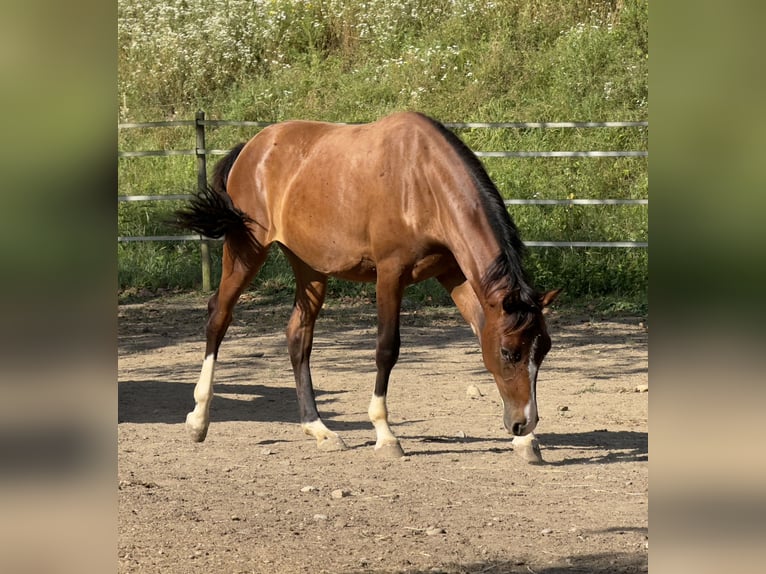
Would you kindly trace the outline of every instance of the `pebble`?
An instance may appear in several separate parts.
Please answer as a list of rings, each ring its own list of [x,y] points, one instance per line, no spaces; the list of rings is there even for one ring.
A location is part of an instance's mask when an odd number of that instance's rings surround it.
[[[570,410],[569,409],[569,407],[565,405],[563,405],[558,407],[558,411],[562,412]]]
[[[466,388],[466,396],[473,399],[476,399],[484,396],[481,390],[477,386],[472,384]]]
[[[261,450],[261,455],[268,456],[274,454],[274,453],[271,449],[265,448]]]
[[[466,438],[466,434],[464,431],[460,430],[456,432],[455,435],[458,438]]]
[[[342,498],[350,496],[350,491],[345,489],[336,489],[331,492],[331,497],[334,499],[342,499]]]
[[[313,516],[313,520],[316,521],[325,521],[328,519],[327,515],[323,514],[316,514]]]
[[[436,527],[431,527],[427,529],[426,529],[425,533],[429,536],[433,536],[442,534],[446,534],[446,530],[444,528]]]
[[[648,392],[649,388],[647,384],[643,384],[645,385],[639,385],[634,388],[634,392],[640,393],[644,392]]]
[[[240,521],[241,519],[240,517],[236,515],[232,515],[230,518],[230,520],[235,521]]]
[[[305,486],[300,489],[301,492],[305,493],[309,492],[313,492],[318,491],[318,490],[319,489],[314,486],[308,485],[310,486]]]
[[[540,531],[541,534],[544,535],[552,534],[554,530],[547,528]]]

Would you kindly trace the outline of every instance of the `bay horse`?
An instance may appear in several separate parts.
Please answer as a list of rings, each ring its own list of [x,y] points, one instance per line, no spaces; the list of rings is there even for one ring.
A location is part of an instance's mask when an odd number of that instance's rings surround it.
[[[296,283],[294,306],[287,327],[288,350],[296,383],[301,425],[323,451],[347,448],[339,435],[326,427],[317,411],[310,367],[314,325],[324,301],[328,276],[375,283],[377,312],[376,379],[368,414],[376,433],[375,454],[397,457],[404,452],[389,426],[386,398],[390,375],[400,352],[400,312],[405,286],[434,277],[444,286],[480,342],[484,364],[493,376],[504,404],[503,424],[515,437],[530,435],[537,424],[536,381],[540,365],[552,345],[542,313],[561,290],[539,293],[531,285],[522,268],[523,243],[500,195],[479,160],[459,138],[435,120],[418,113],[402,111],[369,124],[353,125],[308,121],[288,121],[268,126],[246,143],[237,145],[215,167],[211,185],[176,213],[178,225],[215,239],[224,236],[222,274],[218,289],[209,300],[205,356],[194,392],[195,409],[187,415],[186,424],[193,440],[201,443],[207,435],[217,354],[239,296],[260,270],[272,245],[278,243],[292,266]]]

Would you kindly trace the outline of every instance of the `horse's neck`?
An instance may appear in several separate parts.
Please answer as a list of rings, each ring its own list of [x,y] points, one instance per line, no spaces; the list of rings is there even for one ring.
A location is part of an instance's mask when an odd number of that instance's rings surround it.
[[[455,209],[452,215],[452,224],[449,229],[445,229],[445,241],[450,248],[463,274],[471,286],[482,308],[486,308],[488,303],[486,294],[484,293],[483,280],[487,271],[497,259],[502,251],[497,239],[486,221],[486,217],[481,210],[477,213],[467,213],[463,210]]]

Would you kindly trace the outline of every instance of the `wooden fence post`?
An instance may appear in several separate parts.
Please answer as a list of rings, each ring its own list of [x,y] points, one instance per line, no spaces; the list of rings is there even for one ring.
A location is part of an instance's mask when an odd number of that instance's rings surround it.
[[[197,168],[197,185],[200,192],[204,191],[207,185],[205,128],[204,123],[205,115],[205,111],[198,111],[195,116],[196,146]],[[209,292],[211,289],[211,270],[210,247],[209,241],[203,238],[200,242],[200,248],[202,275],[202,288],[203,292]]]

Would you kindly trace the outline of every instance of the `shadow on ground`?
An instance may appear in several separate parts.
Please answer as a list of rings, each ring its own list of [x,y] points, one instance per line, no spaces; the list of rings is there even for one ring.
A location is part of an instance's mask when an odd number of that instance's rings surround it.
[[[522,560],[496,560],[469,564],[451,565],[440,567],[421,569],[386,570],[364,569],[344,571],[344,574],[505,574],[634,574],[648,572],[648,554],[641,555],[620,553],[606,553],[575,556],[561,559],[559,564],[548,566],[533,566]]]

